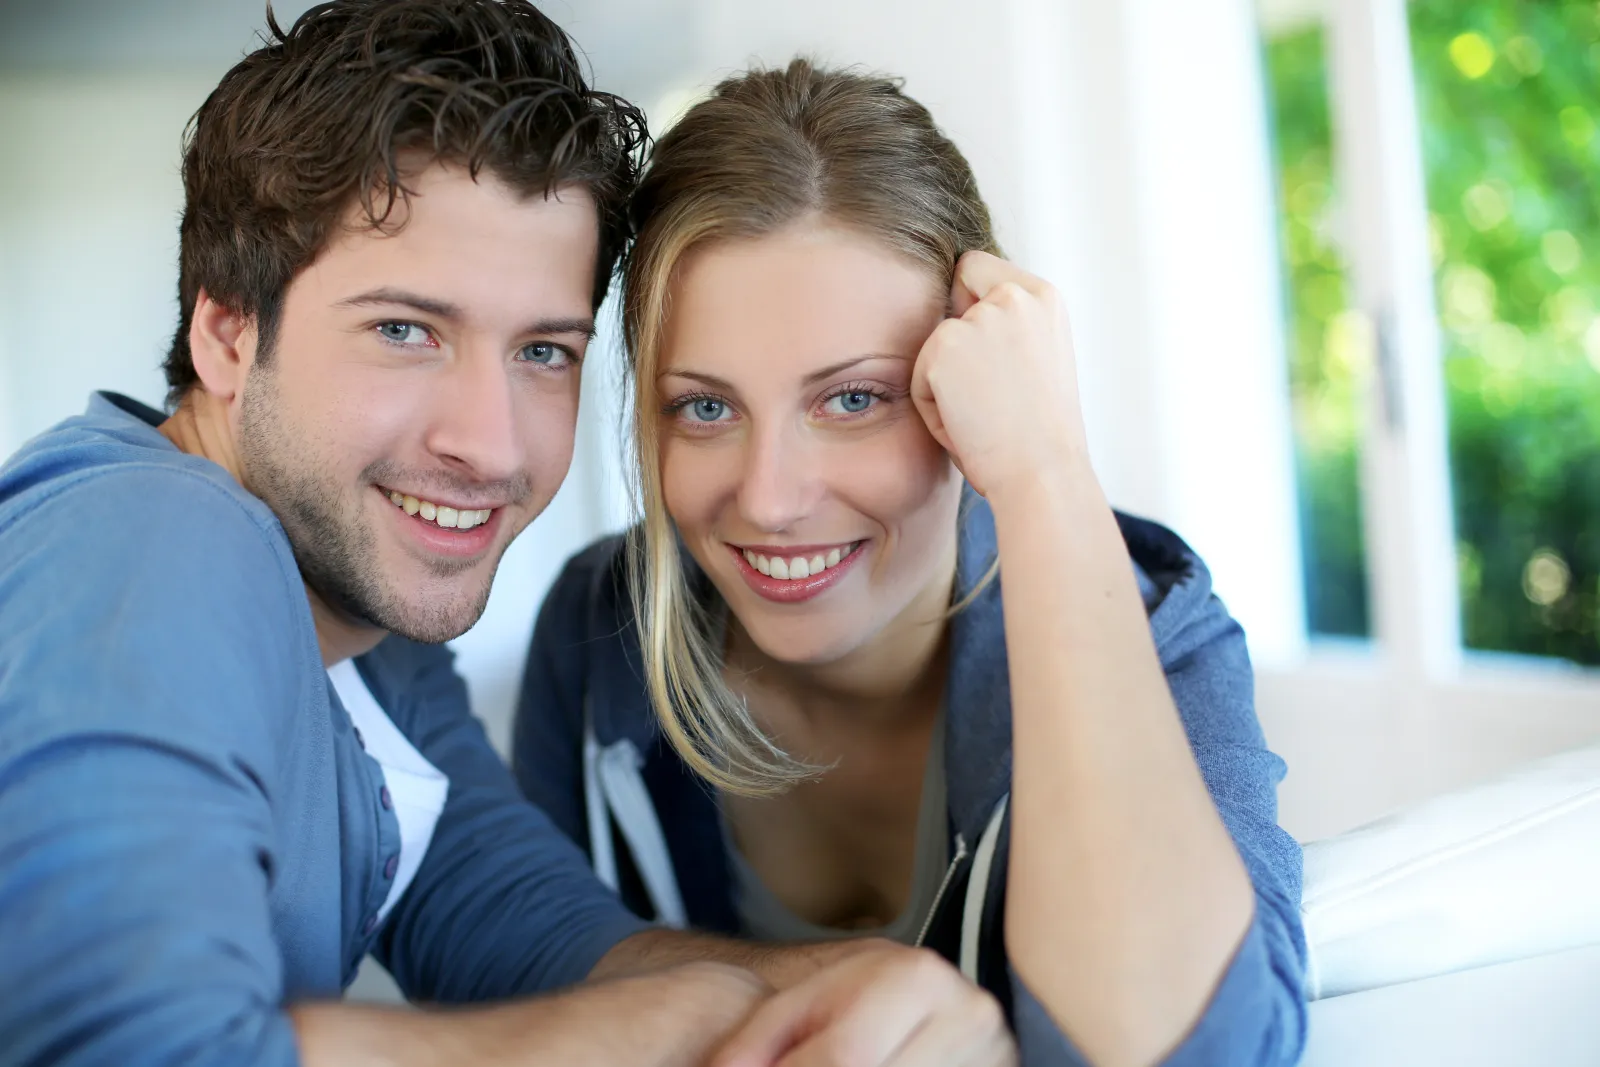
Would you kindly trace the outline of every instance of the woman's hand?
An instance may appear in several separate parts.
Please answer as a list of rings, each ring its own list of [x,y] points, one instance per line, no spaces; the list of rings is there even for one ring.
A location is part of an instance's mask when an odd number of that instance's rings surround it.
[[[1017,1049],[997,1001],[932,952],[886,944],[862,951],[826,968],[764,1002],[711,1060],[712,1067],[1016,1067]]]
[[[1010,485],[1030,478],[1045,464],[1088,461],[1072,343],[1065,311],[1052,285],[985,251],[965,253],[958,263],[951,292],[952,316],[941,323],[923,344],[914,369],[911,396],[932,434],[949,453],[975,490],[992,499]]]

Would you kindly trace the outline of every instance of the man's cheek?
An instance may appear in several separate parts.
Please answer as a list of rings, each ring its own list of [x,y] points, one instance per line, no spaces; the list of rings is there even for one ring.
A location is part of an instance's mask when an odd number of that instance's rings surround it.
[[[564,418],[552,418],[549,422],[537,427],[527,454],[527,464],[541,497],[547,499],[552,496],[569,472],[574,453],[576,420],[571,416]]]

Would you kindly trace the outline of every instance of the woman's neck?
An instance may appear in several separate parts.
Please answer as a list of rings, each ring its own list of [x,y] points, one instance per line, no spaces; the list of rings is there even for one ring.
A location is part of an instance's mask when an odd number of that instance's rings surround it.
[[[922,729],[937,715],[945,683],[949,624],[947,616],[956,571],[955,540],[935,576],[901,613],[864,645],[827,664],[793,664],[774,659],[757,646],[735,617],[730,617],[725,658],[725,675],[736,690],[746,696],[758,721],[780,736],[789,732],[783,720],[799,715],[809,734],[887,734]]]

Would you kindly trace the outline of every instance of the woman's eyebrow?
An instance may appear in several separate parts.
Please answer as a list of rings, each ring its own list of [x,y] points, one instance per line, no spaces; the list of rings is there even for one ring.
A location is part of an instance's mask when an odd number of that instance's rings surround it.
[[[895,353],[868,353],[843,360],[820,369],[806,376],[802,384],[809,385],[838,374],[861,363],[874,360],[887,359],[902,361],[911,361],[915,359],[914,355]],[[663,370],[658,376],[658,380],[670,377],[681,377],[696,381],[713,388],[731,391],[735,387],[725,379],[698,371],[682,369]]]
[[[804,378],[804,384],[810,385],[838,374],[861,363],[881,359],[888,359],[904,361],[915,360],[915,354],[883,353],[869,353],[847,359],[823,368]]]
[[[679,377],[693,380],[712,388],[733,392],[733,385],[725,379],[712,375],[690,370],[673,369],[663,371],[657,375],[657,381],[670,377]]]

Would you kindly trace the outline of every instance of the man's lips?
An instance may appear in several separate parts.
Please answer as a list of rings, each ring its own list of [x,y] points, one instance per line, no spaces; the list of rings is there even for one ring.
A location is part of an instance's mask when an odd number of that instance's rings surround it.
[[[467,560],[486,554],[497,538],[504,507],[478,508],[462,508],[414,497],[400,492],[379,487],[386,505],[394,516],[400,530],[412,543],[428,555]]]
[[[413,516],[444,529],[468,530],[487,522],[504,505],[496,504],[481,505],[412,495],[398,489],[379,486],[378,488],[394,506]]]

